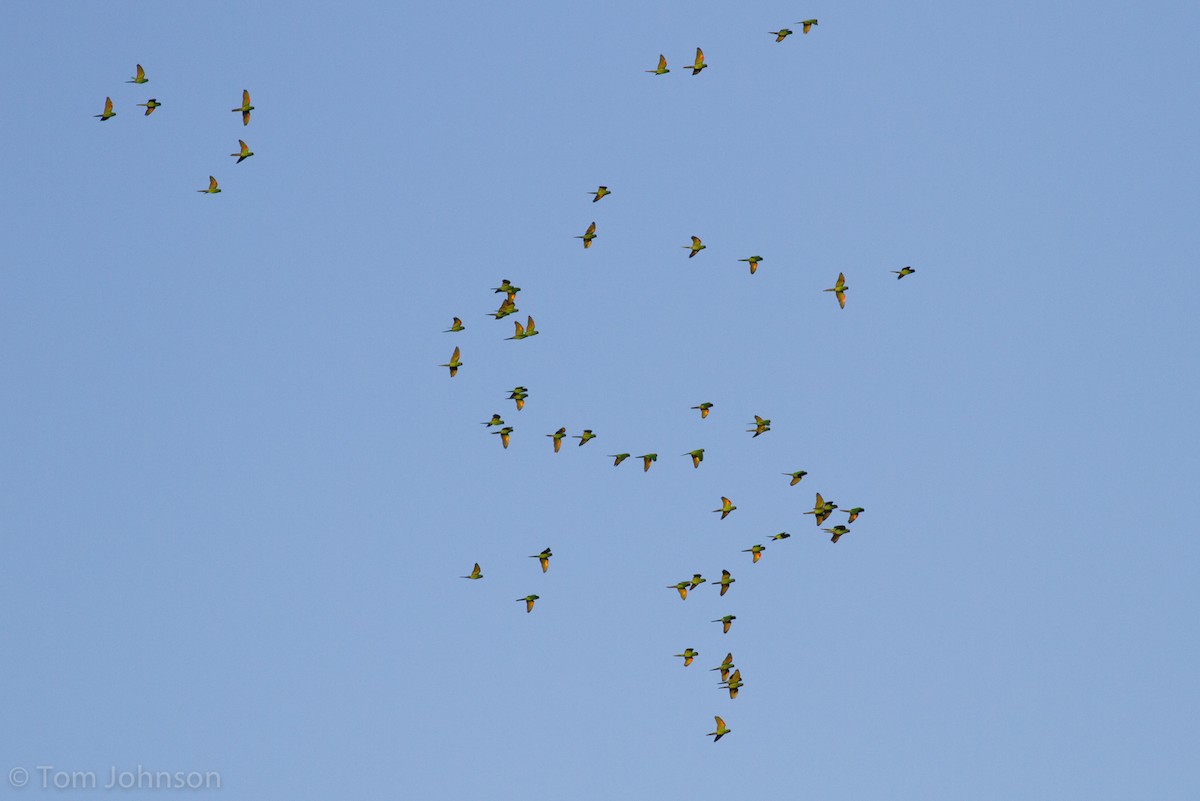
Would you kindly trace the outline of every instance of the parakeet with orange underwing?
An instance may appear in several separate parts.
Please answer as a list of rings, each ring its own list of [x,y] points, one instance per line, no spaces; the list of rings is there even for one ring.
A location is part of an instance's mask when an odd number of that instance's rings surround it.
[[[703,461],[704,448],[700,448],[689,452],[683,455],[691,456],[694,468],[698,468],[701,461]]]
[[[460,577],[467,579],[476,580],[480,579],[484,576],[481,571],[479,563],[475,563],[473,570],[469,575]]]
[[[849,515],[846,525],[853,524],[861,513],[865,511],[865,509],[861,507],[856,507],[849,509],[841,510]]]
[[[825,289],[822,291],[834,292],[839,304],[840,308],[844,309],[846,300],[845,293],[848,287],[845,283],[844,273],[839,273],[837,281],[834,287]]]
[[[136,64],[136,73],[134,78],[125,82],[131,83],[140,84],[148,83],[148,78],[146,78],[144,69],[141,64]]]
[[[116,115],[116,112],[113,111],[113,104],[110,97],[106,97],[105,106],[101,115],[92,115],[99,118],[102,122],[107,120]]]
[[[721,496],[722,507],[711,511],[721,513],[721,520],[725,519],[736,508],[728,498]]]
[[[566,435],[566,427],[564,426],[557,430],[555,433],[545,435],[553,439],[553,448],[555,453],[559,452],[561,447],[562,441]]]
[[[788,486],[794,486],[800,482],[805,475],[807,475],[807,471],[801,470],[790,473],[784,473],[783,475],[791,476],[792,479]]]
[[[715,735],[714,739],[714,743],[726,734],[730,733],[732,730],[728,728],[723,720],[720,716],[714,716],[716,723],[716,730],[707,734],[706,736],[711,736]]]
[[[649,453],[637,457],[643,459],[644,465],[644,472],[646,472],[650,469],[651,463],[656,461],[658,457],[658,453]]]
[[[728,679],[730,672],[734,667],[732,652],[728,652],[721,664],[709,670],[720,671],[721,675],[721,681],[724,682]]]
[[[689,408],[699,410],[702,419],[706,418],[714,404],[710,402],[704,402],[696,406]]]
[[[196,190],[201,193],[215,194],[221,192],[215,177],[210,175],[209,186],[206,190]],[[439,365],[443,367],[447,365]]]
[[[244,160],[254,155],[254,154],[249,148],[245,141],[238,139],[240,151],[229,155],[233,157],[237,157],[238,161],[234,164],[239,164]]]
[[[689,582],[685,581],[681,581],[674,585],[667,585],[668,588],[677,590],[682,600],[686,600],[689,588],[690,588]]]
[[[748,258],[737,260],[749,263],[749,270],[752,275],[756,272],[758,265],[763,259],[763,257],[756,255]]]
[[[156,108],[160,107],[162,104],[158,102],[155,98],[151,98],[145,104],[136,104],[137,106],[146,108],[144,116],[150,116]]]
[[[451,328],[444,330],[444,332],[458,332],[466,329],[459,317],[453,317],[452,324]]]
[[[230,110],[233,112],[241,112],[244,126],[248,125],[251,117],[250,113],[255,107],[251,105],[250,96],[248,90],[243,90],[243,103],[240,107]]]
[[[660,56],[657,69],[653,70],[646,70],[646,72],[657,75],[661,75],[671,72],[667,67],[667,61],[664,55],[660,54]]]
[[[723,597],[730,587],[730,585],[736,581],[731,575],[729,571],[722,569],[722,578],[713,584],[721,586],[719,595]]]
[[[607,455],[614,458],[614,466],[618,466],[621,462],[630,457],[630,453],[619,453],[621,454]]]
[[[826,528],[822,530],[831,534],[831,542],[835,544],[842,535],[850,533],[850,529],[843,525],[838,525],[831,528]]]
[[[808,34],[812,27],[818,25],[818,19],[809,19],[795,23],[802,25],[802,34]]]
[[[531,594],[523,598],[516,599],[517,603],[523,601],[526,603],[527,613],[531,612],[534,606],[535,601],[541,597],[535,594]]]
[[[681,657],[684,659],[683,666],[686,667],[690,665],[695,657],[699,655],[699,652],[688,646],[683,653],[672,655],[677,657]]]
[[[514,429],[510,426],[506,426],[495,432],[492,432],[493,435],[499,435],[501,438],[502,445],[505,450],[508,447],[510,442],[510,436]]]
[[[740,669],[736,669],[726,680],[720,683],[729,690],[730,698],[733,699],[737,697],[738,691],[744,684],[741,678]]]
[[[782,42],[785,38],[793,33],[793,31],[787,28],[782,28],[777,31],[767,32],[776,36],[776,43]]]
[[[701,71],[709,66],[704,60],[705,57],[701,48],[697,47],[695,60],[693,65],[690,67],[693,76],[699,74]]]
[[[723,624],[723,633],[727,633],[730,629],[732,621],[736,619],[736,615],[726,615],[719,619],[714,620],[710,622],[719,622]]]
[[[757,544],[748,549],[744,549],[742,552],[752,553],[752,563],[757,563],[761,557],[761,553],[765,550],[765,545]]]
[[[755,421],[753,424],[755,427],[751,429],[747,429],[747,433],[753,432],[753,438],[754,438],[770,430],[771,420],[763,418],[757,415],[754,415]]]
[[[583,240],[583,246],[585,249],[590,248],[593,240],[597,237],[596,230],[596,223],[593,221],[586,230],[584,235],[580,235],[573,238],[579,238]]]
[[[553,555],[550,548],[548,547],[537,555],[533,555],[529,558],[538,558],[543,572],[544,573],[548,572],[549,560]]]
[[[505,425],[504,421],[498,413],[494,413],[490,421],[480,423],[488,427],[497,426],[501,426]]]
[[[448,367],[451,377],[456,376],[458,369],[463,364],[460,360],[460,348],[456,346],[449,363],[437,365],[440,366]]]

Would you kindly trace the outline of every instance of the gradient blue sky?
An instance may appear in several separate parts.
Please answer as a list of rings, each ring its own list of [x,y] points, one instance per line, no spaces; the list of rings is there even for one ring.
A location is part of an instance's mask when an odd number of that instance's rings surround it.
[[[316,4],[10,3],[0,8],[5,141],[0,304],[1,768],[219,770],[229,798],[648,798],[676,794],[837,799],[1197,798],[1197,718],[1197,316],[1200,190],[1195,3],[828,4],[616,1],[603,3]],[[835,547],[803,515],[815,492],[869,510]],[[487,320],[500,278],[512,278],[543,335],[510,343],[511,322]],[[739,580],[725,599],[705,585],[683,603],[666,584],[725,567]],[[708,669],[732,649],[747,685],[731,702]],[[562,425],[600,437],[554,456],[545,435]],[[507,452],[479,423],[496,411],[517,428]],[[813,15],[820,27],[776,45],[766,32]],[[794,534],[753,565],[741,551],[783,529]],[[94,797],[33,786],[16,791],[0,776],[0,797]],[[845,311],[823,292],[842,270],[851,288]],[[605,453],[661,453],[650,473]],[[231,112],[246,87],[257,108],[248,128]],[[743,431],[754,413],[773,418],[772,432],[753,440]],[[694,79],[682,69],[699,45],[712,66]],[[458,344],[465,366],[452,381],[439,366]],[[704,737],[719,713],[734,731],[717,745]],[[557,556],[546,576],[528,556],[549,545]],[[586,253],[575,238],[594,219],[600,236]],[[532,392],[522,413],[505,396],[518,383]],[[710,512],[725,494],[740,507],[725,521]],[[709,247],[690,261],[681,248],[694,233]],[[702,654],[687,670],[672,655],[691,645]],[[164,105],[148,119],[133,105],[151,96]],[[514,600],[531,592],[543,598],[529,616]],[[586,192],[604,183],[614,194],[593,206]],[[257,155],[234,166],[239,136]],[[152,82],[124,84],[140,61]],[[737,258],[766,257],[753,278]],[[119,116],[95,121],[108,94]],[[699,471],[680,453],[708,449]],[[197,196],[213,173],[224,192]],[[661,51],[673,72],[649,76]],[[711,618],[738,615],[728,636]],[[459,580],[479,560],[485,580]],[[794,489],[780,473],[810,471]],[[704,422],[689,406],[716,403]],[[443,335],[455,314],[469,329]]]

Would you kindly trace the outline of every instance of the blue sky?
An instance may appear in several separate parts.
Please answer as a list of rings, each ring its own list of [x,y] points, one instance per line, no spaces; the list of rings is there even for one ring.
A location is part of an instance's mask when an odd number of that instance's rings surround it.
[[[1195,147],[1198,8],[1179,3],[904,4],[613,3],[598,4],[301,5],[11,4],[0,10],[7,140],[0,295],[0,536],[3,542],[0,767],[34,772],[19,796],[93,797],[38,787],[37,765],[107,776],[110,768],[221,772],[225,797],[609,798],[689,793],[826,798],[1194,798],[1197,793],[1195,499],[1200,161]],[[815,493],[867,511],[835,546],[804,515]],[[505,277],[543,334],[513,343],[510,320],[488,320]],[[739,580],[724,598],[705,585],[682,602],[668,584],[725,567]],[[710,670],[732,650],[747,686],[731,701]],[[553,454],[545,433],[594,429],[598,440]],[[479,423],[496,411],[516,429],[507,451]],[[766,32],[810,16],[821,24],[778,45]],[[660,453],[648,474],[633,459],[615,469],[606,453]],[[824,292],[843,270],[851,288],[844,311]],[[246,87],[257,109],[248,127],[232,112]],[[465,365],[453,380],[439,366],[458,344]],[[711,66],[697,77],[683,71],[699,45]],[[556,558],[545,576],[529,556],[550,545]],[[744,433],[755,413],[773,419],[769,435]],[[574,237],[595,220],[599,237],[587,252]],[[505,397],[518,383],[531,389],[523,412]],[[739,507],[726,521],[711,513],[724,494]],[[670,655],[691,646],[702,654],[688,669]],[[695,233],[708,247],[691,260],[682,248]],[[164,105],[147,119],[135,105],[152,96]],[[714,714],[734,732],[712,745]],[[614,193],[593,206],[587,193],[602,183]],[[239,137],[257,154],[234,165]],[[125,84],[141,62],[151,83]],[[741,549],[769,543],[758,565]],[[738,258],[766,257],[753,277]],[[647,76],[664,52],[671,74]],[[224,192],[197,196],[213,174]],[[710,619],[737,614],[729,635]],[[698,471],[682,453],[707,449]],[[119,116],[98,122],[107,95]],[[478,560],[484,580],[459,580]],[[531,615],[514,599],[541,595]],[[810,472],[794,489],[781,472]],[[468,330],[442,334],[456,314]],[[707,421],[688,408],[713,401]]]

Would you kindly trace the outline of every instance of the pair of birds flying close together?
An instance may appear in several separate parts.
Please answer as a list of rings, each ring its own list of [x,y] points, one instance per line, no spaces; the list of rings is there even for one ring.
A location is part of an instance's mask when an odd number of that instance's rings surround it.
[[[692,65],[683,69],[692,69],[692,75],[696,75],[709,66],[705,61],[704,53],[700,47],[697,47],[695,59]],[[660,54],[658,66],[655,70],[645,70],[645,72],[656,75],[662,75],[671,72],[667,67],[667,61],[664,54]]]

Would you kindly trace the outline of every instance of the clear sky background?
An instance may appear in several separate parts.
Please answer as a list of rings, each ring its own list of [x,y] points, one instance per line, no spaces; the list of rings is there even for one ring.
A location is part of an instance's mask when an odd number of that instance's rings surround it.
[[[652,797],[878,799],[1197,798],[1197,457],[1200,162],[1195,3],[829,3],[613,2],[326,4],[6,3],[0,9],[4,149],[0,286],[0,676],[0,768],[219,770],[228,798],[602,799]],[[836,546],[803,515],[815,493],[867,511]],[[511,320],[488,320],[508,277],[543,334],[513,343]],[[705,584],[683,603],[667,584],[725,568],[738,580],[724,599]],[[747,686],[731,701],[709,670],[732,650]],[[563,426],[599,438],[553,455],[547,434]],[[35,786],[16,791],[0,776],[0,797],[91,798]],[[516,429],[507,451],[480,423],[496,411]],[[615,469],[606,453],[661,454],[648,474],[632,459]],[[850,287],[844,311],[824,292],[842,270]],[[248,128],[231,112],[246,87],[256,107]],[[700,45],[712,66],[694,78],[683,69]],[[440,366],[458,344],[465,364],[454,380]],[[755,413],[774,420],[769,435],[744,433]],[[550,546],[556,555],[546,576],[528,556]],[[587,252],[574,237],[595,220],[599,236]],[[505,397],[519,383],[531,391],[523,412]],[[739,507],[726,521],[711,513],[725,494]],[[695,233],[709,246],[692,260],[682,248]],[[691,646],[702,654],[688,669],[671,655]],[[148,119],[134,106],[152,96],[164,105]],[[707,458],[697,471],[681,453],[702,446]],[[779,45],[766,33],[784,24],[798,32]],[[714,714],[734,731],[713,745]],[[234,165],[238,137],[257,155]],[[741,549],[769,543],[757,566]],[[108,94],[119,116],[96,121]],[[224,192],[197,196],[212,173]],[[663,52],[671,74],[647,76]],[[729,635],[710,619],[737,614]],[[738,258],[765,256],[756,276]],[[143,63],[151,83],[125,83]],[[514,599],[541,595],[531,615]],[[810,471],[794,489],[782,472]],[[460,580],[478,560],[484,580]],[[442,334],[456,314],[468,330]],[[707,421],[688,408],[713,401]],[[794,21],[821,19],[806,37]]]

